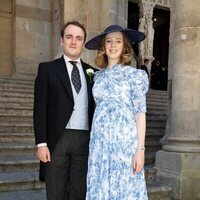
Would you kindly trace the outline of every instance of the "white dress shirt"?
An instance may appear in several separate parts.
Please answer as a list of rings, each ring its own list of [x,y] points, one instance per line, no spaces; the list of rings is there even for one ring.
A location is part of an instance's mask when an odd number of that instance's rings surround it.
[[[71,80],[71,74],[73,67],[73,65],[68,61],[71,61],[68,57],[64,55],[64,59],[67,67],[67,69],[69,76],[72,90],[74,99],[74,109],[70,119],[67,125],[66,124],[66,129],[74,129],[85,130],[89,130],[88,113],[88,100],[87,85],[85,75],[82,67],[80,58],[76,59],[78,60],[73,60],[77,62],[76,64],[78,68],[80,73],[81,83],[82,85],[80,90],[78,94],[77,93],[75,90]]]

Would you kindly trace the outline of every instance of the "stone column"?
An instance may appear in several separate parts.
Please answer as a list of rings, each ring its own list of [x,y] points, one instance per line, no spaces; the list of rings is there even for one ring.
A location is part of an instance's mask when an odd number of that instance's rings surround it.
[[[62,54],[60,42],[61,38],[61,32],[60,34],[63,24],[63,18],[62,14],[63,14],[62,10],[63,8],[61,3],[60,0],[55,0],[53,1],[52,2],[52,35],[52,58],[57,58],[61,56]]]
[[[151,62],[154,60],[153,55],[153,44],[154,36],[153,19],[152,21],[153,15],[153,10],[155,6],[155,3],[144,0],[140,0],[139,5],[140,10],[139,27],[139,31],[144,32],[146,36],[146,38],[143,42],[139,43],[139,56],[138,54],[139,60],[144,59],[142,60],[147,59],[149,60],[148,67],[149,73],[151,69]]]
[[[200,192],[199,188],[200,178],[200,99],[200,56],[195,56],[196,52],[200,52],[200,24],[199,26],[200,17],[199,8],[200,10],[199,0],[193,0],[189,1],[183,0],[178,0],[174,1],[171,1],[171,23],[173,27],[171,30],[170,53],[169,57],[171,65],[172,90],[171,109],[168,134],[163,145],[163,149],[157,153],[156,158],[157,178],[172,185],[173,189],[173,198],[179,200],[200,199]]]

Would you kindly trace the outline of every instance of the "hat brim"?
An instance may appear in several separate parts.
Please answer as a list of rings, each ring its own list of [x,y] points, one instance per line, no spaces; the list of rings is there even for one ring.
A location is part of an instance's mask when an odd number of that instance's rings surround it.
[[[86,42],[85,47],[90,50],[99,50],[100,46],[100,43],[104,36],[109,33],[116,32],[124,32],[127,36],[132,44],[135,44],[140,42],[144,40],[145,38],[145,34],[139,31],[138,31],[131,29],[124,28],[126,29],[124,29],[120,27],[119,29],[105,31],[102,33],[89,40],[90,41]]]

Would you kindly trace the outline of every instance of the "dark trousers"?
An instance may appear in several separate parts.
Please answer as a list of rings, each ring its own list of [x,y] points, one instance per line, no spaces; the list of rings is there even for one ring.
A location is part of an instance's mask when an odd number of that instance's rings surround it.
[[[51,161],[46,165],[45,172],[45,180],[46,186],[47,200],[84,200],[86,192],[86,180],[88,159],[89,141],[89,131],[73,130],[64,130],[64,133],[57,144],[51,156]]]

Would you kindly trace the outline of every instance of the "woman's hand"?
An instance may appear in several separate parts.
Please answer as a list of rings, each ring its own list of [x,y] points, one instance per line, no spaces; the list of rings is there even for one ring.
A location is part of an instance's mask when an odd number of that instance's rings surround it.
[[[142,170],[144,166],[145,151],[141,149],[138,149],[135,154],[135,155],[132,160],[133,173],[135,174],[136,173],[140,173]]]

